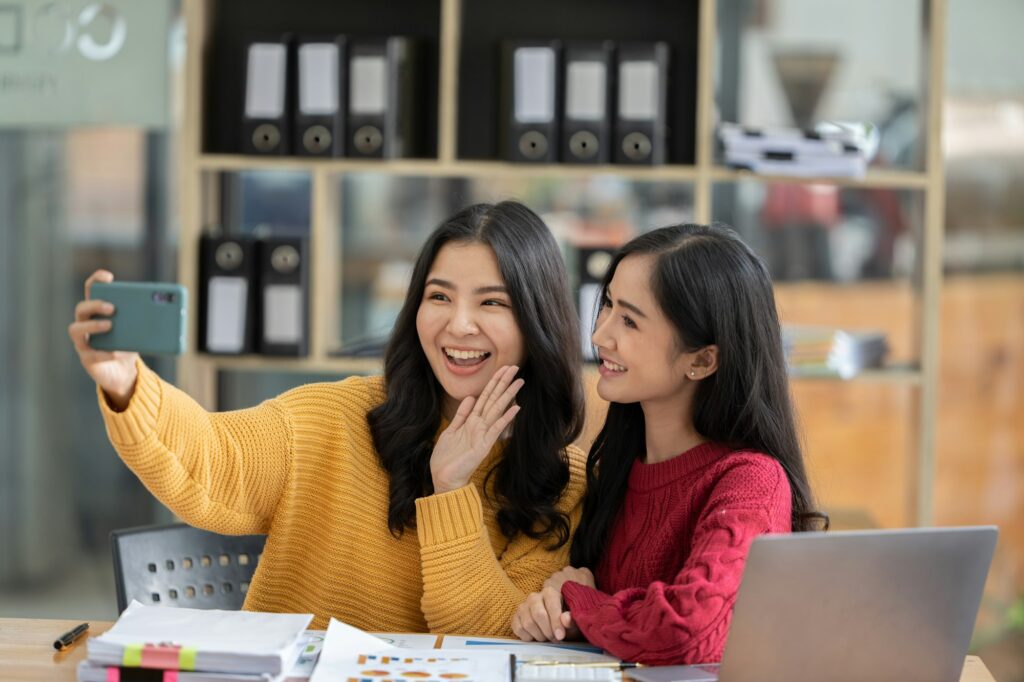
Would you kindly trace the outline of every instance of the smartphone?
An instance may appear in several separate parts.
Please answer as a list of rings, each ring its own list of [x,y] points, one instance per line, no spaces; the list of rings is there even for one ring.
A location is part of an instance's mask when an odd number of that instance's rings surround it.
[[[99,350],[133,351],[145,354],[180,354],[185,351],[187,322],[187,290],[180,284],[157,282],[115,282],[108,283],[99,282],[92,284],[90,298],[105,301],[115,305],[110,332],[90,334],[90,347]],[[98,316],[94,319],[101,319],[107,316]]]

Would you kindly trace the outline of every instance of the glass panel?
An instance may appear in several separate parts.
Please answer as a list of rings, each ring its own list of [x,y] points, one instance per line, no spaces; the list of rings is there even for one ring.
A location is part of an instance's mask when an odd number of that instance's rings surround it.
[[[923,104],[923,73],[922,0],[892,3],[888,0],[761,0],[718,3],[717,103],[721,120],[759,127],[812,127],[821,120],[868,121],[880,128],[881,144],[874,166],[910,169],[922,169],[920,108]]]
[[[278,236],[308,236],[310,231],[311,177],[308,172],[259,170],[223,174],[223,222],[227,233],[252,235],[257,237]]]
[[[747,242],[765,259],[776,285],[776,296],[783,323],[834,326],[846,329],[884,332],[890,350],[886,364],[910,363],[917,360],[915,322],[919,300],[916,284],[919,278],[919,243],[924,200],[920,191],[865,189],[791,183],[764,183],[754,180],[714,185],[713,194],[715,217],[734,226]]]
[[[642,230],[692,219],[693,189],[689,184],[641,182],[606,176],[584,179],[477,179],[400,177],[372,174],[347,175],[341,182],[342,192],[340,315],[339,346],[343,353],[379,353],[403,301],[415,257],[429,233],[445,218],[468,204],[516,198],[538,212],[550,227],[563,248],[575,287],[578,283],[577,255],[580,248],[618,246]]]

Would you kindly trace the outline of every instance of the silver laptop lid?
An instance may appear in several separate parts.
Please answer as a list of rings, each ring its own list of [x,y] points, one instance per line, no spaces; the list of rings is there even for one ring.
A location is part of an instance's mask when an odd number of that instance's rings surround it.
[[[736,604],[720,672],[720,681],[777,680],[781,682],[886,680],[942,682],[959,680],[998,533],[995,526],[792,534],[759,537],[752,544]]]

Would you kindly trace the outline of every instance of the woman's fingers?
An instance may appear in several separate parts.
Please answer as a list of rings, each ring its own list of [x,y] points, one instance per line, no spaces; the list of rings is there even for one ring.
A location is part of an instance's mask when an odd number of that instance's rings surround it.
[[[104,269],[100,269],[95,271],[89,276],[85,282],[84,289],[86,299],[90,299],[91,285],[95,282],[103,282],[108,283],[114,281],[114,275],[110,272]]]
[[[111,327],[111,320],[87,320],[70,324],[68,329],[69,335],[76,349],[82,352],[93,351],[88,342],[90,335],[102,333],[109,331]]]
[[[501,436],[512,422],[521,409],[519,405],[512,405],[500,419],[491,425],[485,435],[486,441],[489,445],[493,445]]]
[[[510,369],[510,366],[502,366],[491,377],[478,398],[475,412],[473,413],[477,416],[483,416],[489,408],[493,396],[500,393],[499,386]]]
[[[563,604],[561,595],[558,591],[551,588],[544,588],[541,593],[550,623],[550,630],[553,636],[552,640],[561,640],[565,638],[565,631],[561,624],[561,615],[563,612]]]
[[[487,423],[493,423],[503,415],[509,406],[513,404],[516,395],[525,384],[524,380],[521,378],[499,387],[500,393],[497,390],[492,397],[490,403],[483,415],[483,417]],[[513,375],[511,373],[507,379],[511,380]]]
[[[470,396],[462,401],[458,409],[449,426],[452,429],[457,429],[462,426],[473,411],[473,409],[477,401],[474,397]]]
[[[88,320],[97,315],[111,315],[114,311],[114,306],[107,302],[99,300],[84,300],[75,305],[75,319],[80,322]]]

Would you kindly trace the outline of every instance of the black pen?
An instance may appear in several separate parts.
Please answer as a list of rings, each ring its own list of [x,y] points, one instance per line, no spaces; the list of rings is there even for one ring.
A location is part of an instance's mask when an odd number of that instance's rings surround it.
[[[90,625],[86,622],[81,624],[60,636],[53,644],[56,650],[62,651],[68,648],[78,639],[87,632]]]

